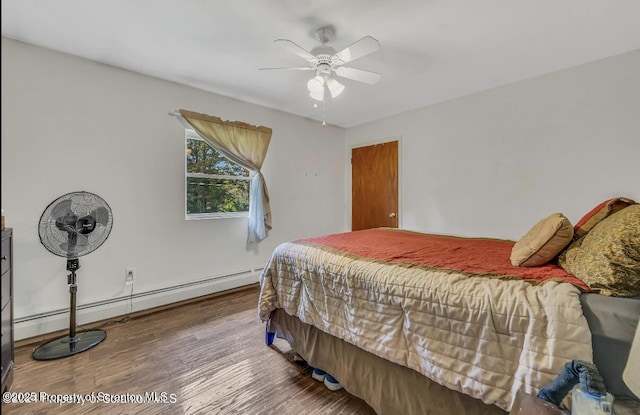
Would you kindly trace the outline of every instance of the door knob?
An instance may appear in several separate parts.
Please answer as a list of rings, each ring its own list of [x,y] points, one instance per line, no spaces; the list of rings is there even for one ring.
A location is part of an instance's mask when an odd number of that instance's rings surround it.
[[[396,213],[393,213],[393,212],[389,214],[390,219],[391,218],[395,218],[396,217]]]

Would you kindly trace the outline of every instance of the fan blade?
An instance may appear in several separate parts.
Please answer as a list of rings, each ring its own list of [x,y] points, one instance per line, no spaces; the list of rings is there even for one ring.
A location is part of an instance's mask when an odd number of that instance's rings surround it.
[[[72,250],[76,247],[81,247],[85,246],[89,243],[89,239],[84,235],[80,233],[75,233],[70,235],[67,242],[62,243],[60,246],[67,250],[71,249]]]
[[[373,84],[377,83],[381,79],[381,75],[377,73],[358,69],[349,67],[345,67],[341,66],[341,67],[336,68],[335,73],[339,76],[349,79],[369,84]]]
[[[284,67],[280,68],[259,68],[259,70],[315,70],[315,68],[311,67]]]
[[[92,215],[95,219],[96,222],[101,224],[105,226],[109,224],[110,218],[110,214],[108,209],[103,206],[100,206],[93,211]]]
[[[80,256],[82,252],[82,248],[87,246],[89,242],[87,237],[79,233],[75,233],[70,235],[68,241],[60,244],[60,248],[64,251],[66,251],[66,256],[69,258],[76,258]]]
[[[311,64],[314,64],[316,61],[316,57],[309,52],[290,40],[284,39],[278,39],[273,42],[276,43],[285,49],[297,55],[306,60]]]
[[[379,41],[374,38],[370,36],[366,36],[339,52],[334,55],[343,63],[347,63],[354,60],[376,51],[381,48]]]
[[[71,209],[72,201],[70,200],[63,200],[55,205],[55,206],[51,208],[51,213],[50,217],[57,221],[64,217],[70,213],[72,213]]]

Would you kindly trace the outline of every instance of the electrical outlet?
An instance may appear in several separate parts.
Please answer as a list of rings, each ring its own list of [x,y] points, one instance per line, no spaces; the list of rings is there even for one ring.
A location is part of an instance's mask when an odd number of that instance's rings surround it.
[[[130,283],[134,281],[135,277],[135,273],[136,269],[134,268],[126,268],[125,271],[125,281],[126,283]]]

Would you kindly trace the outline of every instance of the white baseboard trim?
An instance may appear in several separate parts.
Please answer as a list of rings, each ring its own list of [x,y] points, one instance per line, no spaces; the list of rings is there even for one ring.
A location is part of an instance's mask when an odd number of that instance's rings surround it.
[[[258,283],[261,270],[248,270],[242,272],[221,276],[140,293],[136,293],[134,288],[132,294],[77,306],[76,311],[76,324],[81,331],[82,325],[126,315],[130,313],[149,309],[248,285]],[[70,318],[69,308],[14,319],[14,337],[15,341],[44,335],[69,328]]]

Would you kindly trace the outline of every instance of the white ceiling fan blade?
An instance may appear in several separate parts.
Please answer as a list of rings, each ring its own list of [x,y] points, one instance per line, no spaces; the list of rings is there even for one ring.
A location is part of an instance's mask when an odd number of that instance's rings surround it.
[[[374,38],[370,36],[366,36],[341,51],[338,52],[334,55],[344,63],[347,63],[351,61],[376,51],[381,48],[379,41]]]
[[[369,84],[373,84],[377,83],[381,79],[381,75],[377,73],[348,67],[340,66],[335,71],[337,75],[345,78]]]
[[[259,68],[259,70],[299,70],[304,71],[311,70],[315,70],[315,68],[311,67],[276,67],[274,68]]]
[[[287,39],[278,39],[273,42],[276,43],[285,49],[297,55],[306,60],[311,64],[314,64],[316,61],[316,57],[306,50],[301,47],[295,43]]]

